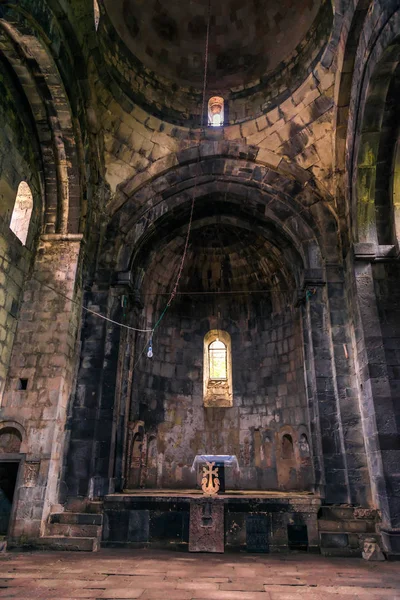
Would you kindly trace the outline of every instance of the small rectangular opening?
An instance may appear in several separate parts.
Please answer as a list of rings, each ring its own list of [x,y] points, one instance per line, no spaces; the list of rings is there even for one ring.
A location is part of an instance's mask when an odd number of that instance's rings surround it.
[[[306,525],[298,525],[294,524],[287,526],[288,536],[288,544],[290,550],[304,551],[308,551],[308,534]]]
[[[17,389],[20,390],[27,390],[28,383],[28,379],[24,378],[20,378],[18,381],[18,385]]]

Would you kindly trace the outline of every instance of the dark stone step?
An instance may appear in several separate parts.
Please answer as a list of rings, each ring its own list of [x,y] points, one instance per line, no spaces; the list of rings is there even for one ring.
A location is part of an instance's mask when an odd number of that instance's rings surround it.
[[[78,513],[68,512],[64,512],[62,513],[55,513],[50,515],[49,520],[50,525],[54,523],[60,524],[77,525],[91,525],[102,526],[103,520],[103,514]]]
[[[102,527],[97,525],[88,525],[60,523],[48,523],[46,527],[46,536],[69,537],[91,537],[101,539]]]
[[[99,550],[99,542],[97,538],[73,537],[66,537],[48,536],[46,537],[38,538],[35,542],[35,546],[36,546],[43,550],[62,551],[73,551],[94,552]]]

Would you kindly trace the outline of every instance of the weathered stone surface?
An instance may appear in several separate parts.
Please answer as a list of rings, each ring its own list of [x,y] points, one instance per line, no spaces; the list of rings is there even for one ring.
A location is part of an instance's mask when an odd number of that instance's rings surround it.
[[[224,553],[224,501],[216,498],[204,498],[200,500],[192,500],[190,503],[189,544],[189,552],[199,552]]]
[[[7,488],[7,524],[13,507],[9,541],[29,543],[45,532],[92,540],[76,543],[96,549],[101,525],[79,515],[108,494],[125,487],[191,490],[199,485],[199,474],[190,469],[195,454],[212,452],[238,455],[240,472],[226,470],[226,489],[315,492],[331,506],[322,508],[319,520],[298,509],[301,519],[279,510],[270,517],[275,550],[305,541],[330,553],[360,554],[367,535],[380,543],[390,558],[399,554],[400,504],[399,495],[400,285],[397,250],[399,234],[398,115],[400,10],[396,0],[339,3],[317,2],[222,3],[211,7],[204,116],[201,112],[207,18],[195,3],[158,6],[151,0],[133,12],[130,0],[120,4],[105,0],[94,18],[92,2],[23,1],[0,5],[0,461],[15,465],[16,491]],[[168,516],[135,505],[120,524],[111,509],[105,520],[121,543],[158,543],[167,529],[181,544],[187,543],[188,513],[173,506]],[[232,341],[232,375],[226,407],[204,399],[205,337],[210,330],[226,330]],[[12,216],[20,183],[32,192],[33,208],[26,241]],[[210,93],[222,94],[225,110],[223,127],[207,127],[207,101]],[[226,530],[229,543],[246,544],[230,515]],[[56,518],[66,502],[80,513]],[[153,327],[153,358],[145,357]],[[219,381],[206,388],[214,391],[227,385]],[[81,287],[87,312],[81,315]]]
[[[364,541],[362,556],[365,560],[370,561],[384,561],[385,558],[378,544],[374,538],[366,538]]]

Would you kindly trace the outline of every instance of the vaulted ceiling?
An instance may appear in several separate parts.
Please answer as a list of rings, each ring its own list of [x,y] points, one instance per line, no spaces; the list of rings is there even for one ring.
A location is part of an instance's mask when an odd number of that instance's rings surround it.
[[[226,0],[222,2],[212,0],[210,10],[209,77],[209,84],[213,87],[226,89],[238,86],[244,86],[275,69],[281,62],[289,58],[306,36],[318,14],[323,0]],[[171,0],[164,2],[157,0],[125,0],[121,2],[105,0],[106,10],[121,38],[129,49],[147,68],[170,79],[179,85],[198,87],[202,85],[205,44],[208,16],[208,0]]]

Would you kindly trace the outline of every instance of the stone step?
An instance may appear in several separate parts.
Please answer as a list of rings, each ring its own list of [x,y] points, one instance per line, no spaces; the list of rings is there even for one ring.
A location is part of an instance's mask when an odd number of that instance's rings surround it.
[[[7,549],[7,541],[6,536],[0,536],[0,553],[5,553]]]
[[[98,514],[103,512],[103,501],[91,501],[74,498],[70,498],[66,503],[65,508],[67,512],[81,513],[85,513]]]
[[[339,532],[362,533],[375,533],[375,521],[359,520],[334,520],[318,519],[318,528],[320,532]]]
[[[56,513],[50,514],[49,519],[50,524],[86,525],[93,525],[101,527],[103,522],[103,515],[101,514],[80,513],[74,512],[63,512],[61,513]]]
[[[69,537],[48,536],[39,538],[35,541],[35,545],[39,546],[42,550],[63,551],[73,551],[94,552],[98,551],[100,545],[98,538],[88,537]]]
[[[335,520],[350,520],[354,519],[354,507],[325,506],[321,506],[320,511],[319,509],[318,519]]]
[[[349,506],[344,507],[340,506],[321,506],[318,515],[318,519],[330,521],[336,520],[343,521],[351,520],[364,521],[376,522],[378,518],[376,510]]]
[[[102,501],[91,501],[87,503],[86,511],[87,513],[98,514],[103,514],[104,504]]]
[[[92,537],[100,539],[102,532],[102,527],[97,525],[86,525],[63,523],[48,523],[46,526],[46,536],[54,536],[77,537]]]

